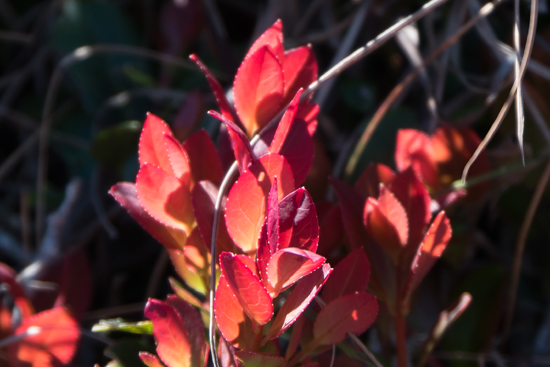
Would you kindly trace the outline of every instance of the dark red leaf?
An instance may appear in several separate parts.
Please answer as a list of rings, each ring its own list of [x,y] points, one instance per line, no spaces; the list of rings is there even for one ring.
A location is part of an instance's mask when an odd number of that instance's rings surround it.
[[[210,250],[211,246],[213,219],[215,211],[215,205],[218,193],[218,188],[209,181],[202,181],[197,183],[192,191],[192,196],[193,210],[202,239],[206,247]],[[236,248],[228,233],[224,221],[220,220],[218,224],[217,241],[216,247],[217,251],[216,258],[223,251],[235,252]],[[225,198],[221,204],[222,209],[225,205]]]
[[[235,352],[235,354],[242,366],[243,367],[281,367],[285,365],[286,361],[283,357],[276,356],[274,355],[241,350]]]
[[[217,102],[221,112],[224,117],[233,122],[237,121],[236,120],[233,110],[226,97],[222,87],[214,76],[206,66],[200,59],[197,55],[193,54],[189,56],[192,61],[196,63],[201,70],[205,76],[208,82]]]
[[[215,111],[209,111],[208,113],[226,124],[227,130],[229,134],[234,154],[236,159],[238,163],[239,171],[242,173],[247,169],[250,164],[254,163],[255,159],[253,151],[247,138],[243,131],[235,124],[226,118]]]
[[[364,201],[353,189],[343,182],[333,178],[330,181],[334,189],[339,202],[344,228],[350,243],[352,249],[358,248],[364,246],[368,240],[368,235],[362,220]]]
[[[327,303],[343,295],[356,292],[362,292],[366,291],[368,285],[370,274],[370,265],[363,248],[358,248],[352,252],[342,260],[338,264],[334,269],[329,280],[324,287],[322,298]]]
[[[268,196],[266,213],[267,235],[268,243],[271,255],[277,251],[279,241],[279,205],[277,185],[277,178],[278,177],[274,176],[272,185]]]
[[[360,334],[367,330],[374,322],[378,313],[378,303],[375,297],[366,293],[355,293],[345,295],[334,300],[326,305],[318,315],[314,324],[313,333],[317,344],[322,345],[326,345],[335,344],[343,341],[348,333],[356,334]]]
[[[310,45],[309,45],[287,50],[284,55],[283,69],[285,82],[284,96],[283,105],[287,104],[300,88],[306,89],[307,87],[317,79],[317,75],[318,69],[316,60]]]
[[[279,204],[279,220],[280,224],[279,233],[279,242],[278,249],[290,247],[294,247],[314,252],[316,252],[319,239],[319,226],[315,206],[311,197],[304,187],[296,190],[284,198]]]
[[[289,295],[273,321],[264,341],[278,337],[291,326],[307,307],[319,291],[330,275],[332,270],[329,264],[324,264],[318,269],[301,279]]]
[[[190,92],[180,106],[174,118],[172,125],[173,134],[179,141],[183,141],[188,138],[202,120],[206,111],[206,105],[205,98],[201,92],[195,89]]]
[[[214,144],[208,134],[203,130],[199,130],[190,136],[183,144],[184,148],[188,155],[190,162],[192,176],[194,183],[204,180],[208,180],[219,186],[223,178],[223,173],[221,163]]]
[[[298,91],[282,118],[275,133],[273,140],[268,150],[273,153],[279,153],[285,157],[293,170],[296,185],[303,183],[311,167],[314,157],[314,150],[313,141],[308,131],[307,126],[304,121],[295,117],[299,102],[301,91]]]
[[[354,186],[355,191],[365,200],[369,197],[378,198],[379,196],[379,187],[382,182],[385,186],[389,186],[395,177],[395,173],[387,166],[383,164],[370,164],[362,173],[356,182]]]

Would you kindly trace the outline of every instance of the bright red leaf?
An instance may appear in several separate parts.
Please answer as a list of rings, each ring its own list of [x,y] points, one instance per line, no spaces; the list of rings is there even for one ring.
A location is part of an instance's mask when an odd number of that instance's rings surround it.
[[[290,286],[303,277],[318,269],[325,262],[325,258],[312,252],[291,247],[280,250],[273,254],[268,264],[267,271],[268,280],[273,288],[273,298],[282,291]]]
[[[189,367],[191,360],[191,347],[188,333],[180,314],[171,306],[159,300],[153,299],[149,299],[145,307],[144,312],[145,316],[153,322],[153,334],[157,341],[157,353],[162,361],[168,366],[173,367]]]
[[[158,358],[154,355],[147,352],[139,352],[139,356],[141,360],[146,366],[151,367],[164,367],[163,365]]]
[[[244,59],[250,56],[260,48],[267,45],[272,49],[275,55],[282,64],[284,55],[283,42],[283,35],[282,30],[283,26],[282,22],[279,18],[274,24],[255,40]]]
[[[14,367],[53,367],[70,363],[77,349],[80,333],[78,324],[65,308],[61,307],[57,307],[37,314],[23,320],[19,326],[15,330],[14,335],[29,335],[7,346],[9,366]]]
[[[269,154],[262,157],[240,176],[229,192],[225,210],[225,218],[228,232],[237,246],[247,253],[252,253],[256,250],[261,228],[264,223],[266,215],[266,202],[274,177],[277,176],[279,201],[294,190],[294,181],[290,167],[284,158],[277,154]]]
[[[286,51],[284,55],[283,69],[285,82],[283,106],[287,104],[300,88],[306,88],[317,79],[317,75],[318,69],[316,60],[310,45],[307,45]]]
[[[139,146],[139,162],[141,166],[147,163],[154,165],[163,169],[170,175],[174,175],[168,154],[163,139],[163,135],[173,135],[167,124],[160,118],[148,112],[140,137]]]
[[[237,72],[234,83],[234,94],[235,106],[237,113],[245,128],[250,137],[269,122],[276,114],[281,106],[284,90],[284,79],[282,67],[273,50],[266,45],[259,48],[252,54],[245,59]]]
[[[159,242],[170,249],[180,249],[184,246],[187,239],[187,233],[185,229],[167,227],[156,220],[144,210],[139,202],[135,184],[127,182],[120,182],[112,187],[109,192],[115,199],[130,215],[136,221],[152,236]]]
[[[181,143],[174,137],[172,135],[164,134],[163,139],[166,151],[169,159],[173,174],[176,178],[180,179],[184,185],[189,186],[191,185],[191,176],[189,159]]]
[[[363,215],[365,225],[369,233],[378,244],[383,247],[388,254],[393,258],[396,264],[398,263],[398,257],[402,250],[407,245],[409,228],[407,214],[400,203],[395,197],[392,192],[383,185],[381,185],[379,199],[368,198],[365,206],[364,217]]]
[[[222,274],[219,279],[215,297],[214,306],[216,322],[220,331],[225,339],[237,347],[243,349],[251,349],[254,338],[254,334],[252,330],[252,324],[250,320],[246,315],[238,300],[231,289],[226,279]]]
[[[246,314],[259,325],[263,325],[269,321],[273,314],[273,307],[272,300],[267,291],[258,277],[255,270],[256,264],[252,259],[244,255],[236,256],[231,253],[224,252],[220,256],[220,266],[223,274],[233,293],[239,302]]]
[[[450,221],[442,210],[435,218],[425,236],[412,262],[408,276],[407,285],[407,293],[403,299],[408,299],[412,293],[433,266],[435,262],[442,254],[451,238],[452,232]]]
[[[158,221],[166,226],[182,230],[190,234],[194,218],[191,200],[191,195],[188,186],[184,185],[178,178],[169,175],[162,169],[151,164],[145,163],[140,169],[136,178],[136,184],[137,194],[140,204],[146,211],[150,215]]]

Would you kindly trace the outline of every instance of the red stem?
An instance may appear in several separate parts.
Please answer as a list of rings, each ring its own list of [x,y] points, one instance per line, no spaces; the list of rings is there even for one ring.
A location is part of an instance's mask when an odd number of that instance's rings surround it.
[[[406,333],[406,317],[398,310],[395,317],[395,330],[397,346],[398,367],[407,367],[407,356]]]

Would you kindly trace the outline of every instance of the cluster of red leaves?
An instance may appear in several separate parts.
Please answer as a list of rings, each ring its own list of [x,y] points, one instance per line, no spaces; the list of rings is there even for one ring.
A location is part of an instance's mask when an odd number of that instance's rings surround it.
[[[320,228],[315,204],[307,191],[299,186],[306,178],[313,162],[313,143],[318,105],[301,100],[302,90],[317,78],[317,64],[309,46],[284,51],[281,21],[277,21],[252,45],[238,71],[233,84],[234,108],[228,101],[221,86],[208,69],[194,54],[190,57],[204,73],[216,98],[220,112],[208,112],[223,123],[220,134],[229,144],[216,146],[204,131],[196,132],[183,142],[178,141],[168,126],[156,116],[149,114],[143,128],[139,145],[140,169],[135,183],[119,183],[111,188],[111,194],[149,233],[167,248],[176,269],[189,287],[204,295],[210,291],[210,277],[219,275],[214,304],[215,318],[222,337],[218,353],[222,366],[250,366],[317,365],[310,357],[344,340],[348,333],[360,334],[372,325],[378,313],[378,300],[366,292],[372,272],[371,289],[387,306],[391,314],[405,316],[410,306],[411,296],[446,247],[451,237],[450,223],[442,209],[462,196],[463,192],[445,191],[477,142],[475,134],[443,126],[431,137],[413,129],[399,132],[396,155],[398,174],[382,164],[370,165],[352,188],[335,178],[332,183],[340,204],[334,207],[322,204],[322,224]],[[206,311],[209,305],[173,282],[177,296],[169,296],[166,301],[150,299],[144,311],[152,321],[158,357],[143,352],[140,356],[148,366],[200,366],[206,365],[208,350],[201,318],[191,304]],[[216,199],[224,174],[221,156],[234,156],[240,173],[223,202],[225,221],[213,229]],[[341,243],[338,228],[346,235],[350,253],[332,269],[324,257],[333,253]],[[302,314],[322,288],[323,292],[313,320]],[[289,344],[283,356],[276,340],[294,323]],[[210,254],[212,230],[218,230],[217,254]],[[219,273],[210,274],[210,262],[216,260]],[[270,123],[284,109],[284,114],[274,129]],[[487,166],[481,162],[473,172],[482,173]],[[258,132],[260,137],[254,146],[248,140]],[[426,186],[437,198],[433,201]]]
[[[16,280],[16,273],[5,264],[0,263],[0,283],[3,287],[0,297],[0,341],[4,344],[0,348],[0,364],[12,367],[56,367],[66,365],[70,363],[76,351],[80,337],[80,330],[77,322],[65,307],[59,306],[35,314],[33,306]]]

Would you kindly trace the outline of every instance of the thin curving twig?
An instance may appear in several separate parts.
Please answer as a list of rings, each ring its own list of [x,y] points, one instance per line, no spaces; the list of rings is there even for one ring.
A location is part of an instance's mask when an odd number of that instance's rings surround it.
[[[478,22],[485,17],[492,13],[496,6],[500,4],[504,0],[496,0],[483,6],[475,17],[473,17],[454,34],[449,38],[437,49],[424,60],[423,63],[414,69],[406,76],[404,80],[394,87],[394,88],[382,103],[369,122],[365,130],[359,140],[351,156],[345,169],[345,175],[348,177],[353,173],[361,155],[372,136],[375,130],[388,110],[405,88],[412,83],[419,74],[421,70],[438,57],[449,47],[457,41]]]
[[[519,88],[527,69],[534,43],[536,27],[538,16],[538,0],[531,0],[531,8],[530,21],[525,50],[520,67],[519,74],[516,78],[507,98],[500,111],[488,132],[464,168],[462,176],[462,181],[466,180],[469,170],[479,155],[483,151],[494,136],[501,124],[510,108],[517,90]]]
[[[515,306],[521,270],[523,255],[529,231],[537,209],[542,197],[542,196],[550,178],[550,160],[546,166],[541,177],[538,182],[534,193],[523,221],[521,227],[518,237],[515,250],[508,299],[508,307],[505,315],[503,332],[501,342],[501,346],[505,346],[509,335],[515,309]]]

